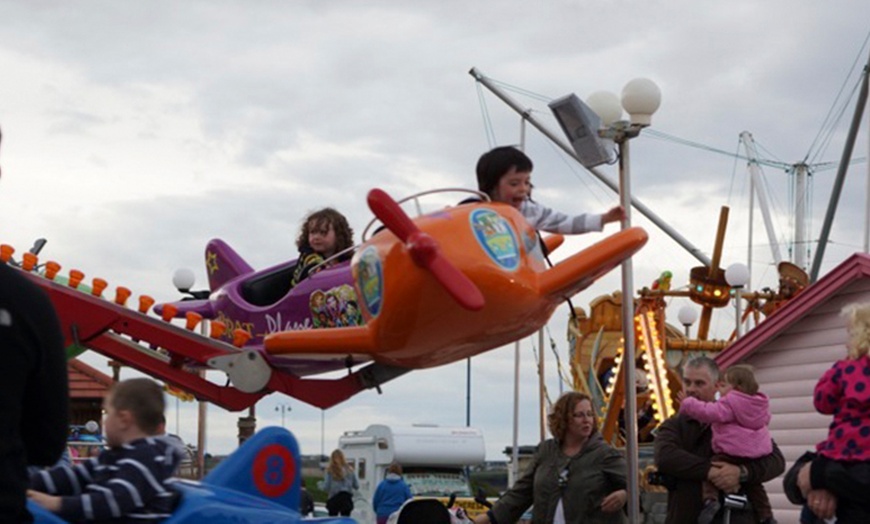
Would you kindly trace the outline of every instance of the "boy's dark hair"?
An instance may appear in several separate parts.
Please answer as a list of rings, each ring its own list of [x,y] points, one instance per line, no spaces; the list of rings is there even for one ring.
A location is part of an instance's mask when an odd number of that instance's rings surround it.
[[[344,215],[332,208],[327,207],[310,214],[304,219],[302,227],[296,241],[297,248],[301,251],[311,249],[308,239],[309,234],[312,228],[320,228],[331,224],[336,235],[336,253],[340,252],[353,246],[353,231]]]
[[[725,381],[737,390],[748,395],[754,395],[758,393],[759,387],[752,366],[740,364],[731,366],[725,370],[724,375]]]
[[[513,168],[520,172],[532,172],[533,164],[530,158],[521,151],[512,146],[502,146],[495,148],[484,154],[479,158],[476,169],[478,189],[490,196],[498,184],[499,180]]]
[[[119,411],[125,410],[131,413],[139,429],[150,435],[156,435],[165,421],[164,413],[165,401],[162,387],[152,380],[147,378],[134,378],[115,383],[110,390],[112,408]]]

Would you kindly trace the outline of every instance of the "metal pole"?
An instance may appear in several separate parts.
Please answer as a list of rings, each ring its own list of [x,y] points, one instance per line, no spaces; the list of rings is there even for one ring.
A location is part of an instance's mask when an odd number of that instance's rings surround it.
[[[554,144],[579,163],[581,162],[571,146],[535,118],[527,109],[523,108],[514,100],[494,85],[488,78],[474,67],[468,73],[534,126],[546,137],[550,139]],[[693,245],[639,200],[629,197],[629,202],[623,206],[628,210],[632,206],[703,264],[709,268],[711,261],[702,251]],[[619,193],[619,186],[605,174],[595,168],[587,168],[591,173],[614,192]]]
[[[736,323],[736,338],[740,338],[742,335],[742,323],[741,319],[742,311],[741,312],[742,306],[741,302],[742,296],[742,287],[738,285],[735,289],[735,301]]]
[[[471,360],[470,356],[467,360],[467,377],[466,400],[466,426],[469,427],[471,426]]]
[[[539,376],[539,380],[540,422],[540,441],[545,440],[546,422],[546,401],[544,375],[545,370],[544,357],[545,356],[543,347],[544,341],[544,331],[542,327],[538,333],[539,361],[539,367],[538,372]]]
[[[866,253],[870,253],[870,162],[868,162],[867,177],[867,192],[865,204],[865,220],[864,227],[865,225],[864,252]],[[868,141],[868,157],[870,157],[870,131],[867,132]],[[868,130],[870,130],[870,110],[868,111]]]
[[[754,178],[750,175],[749,215],[749,218],[747,260],[747,267],[749,271],[749,276],[747,284],[751,288],[752,271],[753,251],[753,240],[754,234],[753,230],[754,226]]]
[[[770,207],[766,190],[764,186],[761,182],[761,175],[757,160],[757,152],[755,143],[751,133],[744,131],[739,136],[740,140],[743,144],[749,159],[748,167],[754,190],[758,197],[758,202],[762,215],[763,221],[768,237],[775,264],[781,263],[782,259],[770,212]],[[753,244],[750,244],[750,251]]]
[[[806,212],[808,177],[808,167],[805,163],[801,163],[794,166],[795,185],[794,194],[794,218],[795,222],[794,235],[795,252],[794,257],[794,263],[802,269],[806,270],[807,250],[808,243],[806,229]]]
[[[814,258],[810,275],[811,282],[815,282],[818,278],[820,268],[830,233],[831,227],[838,203],[860,125],[861,120],[868,96],[868,73],[870,73],[870,56],[864,68],[862,81],[857,103],[838,169],[821,232],[817,250]]]
[[[633,271],[632,258],[628,256],[622,264],[622,326],[624,341],[623,367],[625,365],[625,409],[626,443],[628,502],[628,521],[633,523],[640,522],[639,513],[639,496],[637,434],[637,403],[635,383],[635,352],[633,291]],[[629,138],[624,135],[617,140],[620,149],[619,168],[620,190],[621,205],[625,208],[625,218],[622,224],[623,231],[631,227]]]
[[[197,440],[197,465],[198,479],[202,479],[205,475],[205,450],[206,446],[207,412],[207,402],[200,400],[198,403],[198,417]],[[200,323],[200,331],[203,336],[208,336],[208,320],[204,319]],[[204,369],[199,372],[201,378],[205,379],[206,373]]]
[[[509,481],[511,487],[514,483],[518,475],[518,422],[519,400],[520,348],[520,344],[517,340],[515,343],[515,359],[514,382],[513,417],[512,457],[511,473]]]

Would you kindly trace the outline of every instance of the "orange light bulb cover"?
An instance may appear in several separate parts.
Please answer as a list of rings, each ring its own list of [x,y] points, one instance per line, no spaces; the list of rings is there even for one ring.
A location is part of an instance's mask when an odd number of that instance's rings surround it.
[[[251,333],[244,329],[238,328],[233,331],[233,345],[240,348],[252,337]]]
[[[201,322],[202,318],[203,318],[201,314],[191,311],[186,313],[186,329],[191,330],[191,331],[195,329],[197,325]]]
[[[26,271],[32,271],[36,266],[38,261],[38,257],[32,253],[26,251],[22,256],[22,269]]]
[[[48,261],[45,265],[45,277],[50,280],[54,280],[61,268],[60,264],[54,261]]]
[[[92,282],[92,289],[91,294],[97,297],[101,297],[103,292],[108,285],[107,281],[101,278],[94,278]]]
[[[226,331],[227,327],[225,323],[221,321],[212,321],[210,324],[210,337],[215,339],[221,337],[224,333]]]
[[[11,258],[15,251],[14,247],[10,245],[6,244],[2,244],[0,247],[0,260],[4,263],[8,263],[11,259]]]
[[[79,286],[85,275],[81,270],[72,269],[69,273],[68,285],[73,288],[77,288]]]
[[[164,321],[169,322],[174,318],[178,311],[177,306],[171,304],[167,304],[163,307],[161,316]]]
[[[139,299],[139,309],[138,309],[140,313],[146,314],[153,305],[155,303],[155,299],[153,297],[146,295],[141,295]]]
[[[120,306],[124,306],[131,295],[131,290],[127,288],[122,286],[117,286],[116,293],[114,302]]]

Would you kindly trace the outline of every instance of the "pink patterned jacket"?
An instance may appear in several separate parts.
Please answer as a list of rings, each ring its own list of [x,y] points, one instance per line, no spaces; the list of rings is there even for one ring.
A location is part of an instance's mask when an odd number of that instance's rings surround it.
[[[819,379],[814,392],[814,406],[821,414],[833,414],[833,421],[830,426],[828,438],[817,445],[817,451],[822,455],[831,459],[846,461],[870,461],[870,356],[865,355],[856,360],[840,360]]]

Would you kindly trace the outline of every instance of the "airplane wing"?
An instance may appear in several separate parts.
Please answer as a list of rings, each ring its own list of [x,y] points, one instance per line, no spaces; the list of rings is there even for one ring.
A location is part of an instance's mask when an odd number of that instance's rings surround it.
[[[550,296],[556,299],[569,298],[589,285],[639,250],[646,242],[649,235],[641,228],[634,227],[619,232],[603,240],[560,262],[550,269],[540,274],[538,281],[538,288],[541,296]]]
[[[373,354],[377,348],[371,329],[367,326],[355,326],[351,327],[333,328],[327,330],[317,329],[279,332],[265,337],[264,346],[267,353],[273,356],[300,354],[342,355],[351,354]]]

